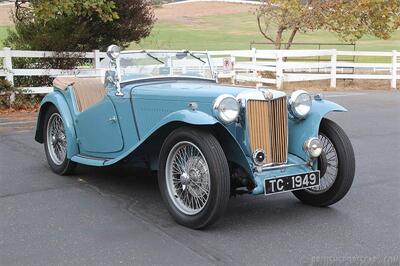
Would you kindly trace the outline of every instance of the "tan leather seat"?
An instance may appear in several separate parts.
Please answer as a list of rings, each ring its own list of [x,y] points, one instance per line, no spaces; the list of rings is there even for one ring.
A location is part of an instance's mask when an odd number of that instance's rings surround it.
[[[54,87],[57,87],[58,89],[65,90],[68,86],[72,86],[74,90],[76,101],[77,108],[81,112],[100,101],[105,97],[106,93],[106,89],[104,88],[103,79],[99,77],[57,77],[53,82]]]

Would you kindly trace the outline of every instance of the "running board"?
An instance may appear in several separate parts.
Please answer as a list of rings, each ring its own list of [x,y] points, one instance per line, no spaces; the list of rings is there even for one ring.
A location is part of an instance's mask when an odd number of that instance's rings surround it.
[[[76,155],[71,158],[72,162],[73,161],[81,164],[95,166],[104,166],[106,162],[110,160],[111,159],[106,158],[90,157],[83,155]]]

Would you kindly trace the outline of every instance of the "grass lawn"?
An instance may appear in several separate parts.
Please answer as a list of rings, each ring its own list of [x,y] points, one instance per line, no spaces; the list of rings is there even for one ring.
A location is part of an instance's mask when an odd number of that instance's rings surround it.
[[[142,41],[138,44],[132,44],[130,48],[136,48],[140,47],[147,48],[189,49],[198,50],[202,50],[206,49],[211,50],[244,49],[248,49],[251,41],[262,42],[266,41],[259,32],[254,15],[249,13],[238,14],[204,17],[195,19],[193,23],[189,24],[179,23],[173,23],[161,21],[157,22],[150,37]],[[367,36],[358,41],[356,47],[357,50],[385,51],[390,51],[395,49],[400,50],[400,29],[388,40],[381,40],[371,36]],[[321,31],[308,33],[301,33],[296,36],[295,42],[320,43],[340,43],[333,33]],[[299,49],[304,47],[297,46]]]
[[[130,48],[135,49],[179,49],[202,50],[219,50],[242,49],[249,49],[251,41],[264,42],[266,41],[259,32],[254,15],[249,13],[227,15],[213,16],[198,18],[189,24],[179,23],[174,23],[162,21],[157,22],[150,37],[143,40],[138,44],[132,43]],[[400,50],[400,29],[388,40],[381,40],[371,36],[366,36],[356,43],[356,50],[377,51],[383,51]],[[308,33],[301,33],[296,36],[295,42],[318,43],[340,43],[333,33],[321,31]],[[346,46],[325,46],[321,49],[329,49],[336,48],[339,50],[352,50],[354,47]],[[318,49],[318,45],[312,46],[296,45],[291,49]],[[254,45],[259,49],[271,49],[272,45]],[[358,59],[362,61],[370,61],[372,58],[362,58]],[[375,61],[382,61],[382,59],[375,58]]]
[[[3,42],[7,35],[7,29],[11,27],[8,26],[0,26],[0,48],[3,48],[4,47]]]

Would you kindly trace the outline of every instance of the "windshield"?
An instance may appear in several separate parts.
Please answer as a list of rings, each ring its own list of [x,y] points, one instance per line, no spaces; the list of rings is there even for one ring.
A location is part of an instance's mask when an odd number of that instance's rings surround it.
[[[119,60],[119,69],[121,77],[121,81],[124,82],[137,79],[163,77],[191,77],[198,78],[213,79],[213,76],[210,64],[209,59],[206,53],[192,53],[188,51],[180,52],[151,52],[143,51],[141,52],[133,52],[121,53]]]

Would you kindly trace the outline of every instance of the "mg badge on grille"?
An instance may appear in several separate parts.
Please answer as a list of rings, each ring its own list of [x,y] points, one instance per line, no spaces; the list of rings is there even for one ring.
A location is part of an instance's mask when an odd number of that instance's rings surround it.
[[[266,100],[270,100],[273,99],[273,93],[269,90],[262,90],[263,95]]]

